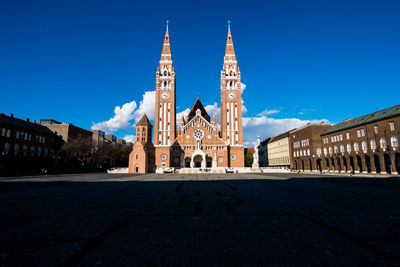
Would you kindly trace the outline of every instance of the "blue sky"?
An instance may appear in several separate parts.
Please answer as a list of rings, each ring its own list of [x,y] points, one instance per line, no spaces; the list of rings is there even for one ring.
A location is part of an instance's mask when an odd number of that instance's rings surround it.
[[[151,112],[147,98],[139,109],[145,93],[155,90],[155,73],[161,52],[166,20],[170,20],[170,32],[173,57],[177,78],[177,104],[179,113],[192,106],[199,91],[201,101],[212,112],[216,112],[219,105],[219,83],[227,32],[227,20],[231,20],[232,35],[245,89],[242,96],[247,112],[244,116],[245,138],[248,143],[258,135],[264,138],[310,121],[326,119],[333,123],[399,104],[400,88],[400,1],[165,1],[35,1],[1,0],[0,5],[0,68],[1,112],[14,113],[16,117],[36,119],[51,118],[89,129],[95,124],[114,119],[116,128],[111,131],[119,137],[136,134],[132,125],[143,110]],[[115,106],[126,107],[115,116]]]

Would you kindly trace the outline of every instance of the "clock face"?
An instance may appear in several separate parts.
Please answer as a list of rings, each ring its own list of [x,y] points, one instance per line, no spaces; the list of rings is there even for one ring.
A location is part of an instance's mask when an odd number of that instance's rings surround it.
[[[204,137],[204,132],[202,130],[198,129],[197,128],[194,132],[194,135],[195,139],[200,140]]]
[[[236,159],[236,155],[234,154],[231,155],[231,160],[235,160]]]
[[[236,96],[234,92],[230,92],[228,95],[228,98],[231,100],[235,99]]]
[[[161,97],[163,100],[167,100],[169,97],[169,93],[168,92],[164,92],[161,94]]]

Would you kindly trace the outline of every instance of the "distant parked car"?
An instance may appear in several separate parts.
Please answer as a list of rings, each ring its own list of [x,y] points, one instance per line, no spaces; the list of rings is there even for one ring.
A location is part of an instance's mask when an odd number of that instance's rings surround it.
[[[238,170],[231,168],[226,168],[225,171],[227,173],[238,173]]]

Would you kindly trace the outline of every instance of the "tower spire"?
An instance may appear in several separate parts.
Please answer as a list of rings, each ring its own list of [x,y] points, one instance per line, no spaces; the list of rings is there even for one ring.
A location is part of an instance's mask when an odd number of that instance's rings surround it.
[[[170,44],[169,32],[168,28],[169,22],[167,19],[166,24],[166,31],[163,44],[161,59],[162,61],[164,58],[164,61],[166,56],[168,58],[168,60],[172,60]]]
[[[231,32],[230,25],[230,20],[228,20],[228,33],[226,45],[225,59],[223,60],[225,61],[229,60],[230,61],[236,61],[236,58],[233,44]]]

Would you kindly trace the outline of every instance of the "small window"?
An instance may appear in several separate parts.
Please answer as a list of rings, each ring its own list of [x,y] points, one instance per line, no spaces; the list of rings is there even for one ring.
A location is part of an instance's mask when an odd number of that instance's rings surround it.
[[[361,130],[361,136],[365,136],[365,131],[363,127]]]
[[[339,151],[337,146],[334,146],[334,152],[336,153],[340,152]]]
[[[350,138],[350,133],[346,133],[346,137],[348,141]]]
[[[7,137],[11,137],[11,130],[9,128],[7,131]]]
[[[379,130],[378,125],[376,125],[375,124],[374,129],[375,134],[378,134]]]
[[[357,130],[357,137],[361,137],[361,131],[359,130]]]
[[[332,151],[332,147],[329,147],[329,154],[332,154],[333,150]]]
[[[324,154],[327,155],[327,148],[324,148]]]
[[[390,127],[390,130],[393,131],[395,130],[394,123],[395,122],[391,122],[389,123]]]
[[[340,152],[342,153],[346,152],[345,151],[344,145],[340,145]]]

